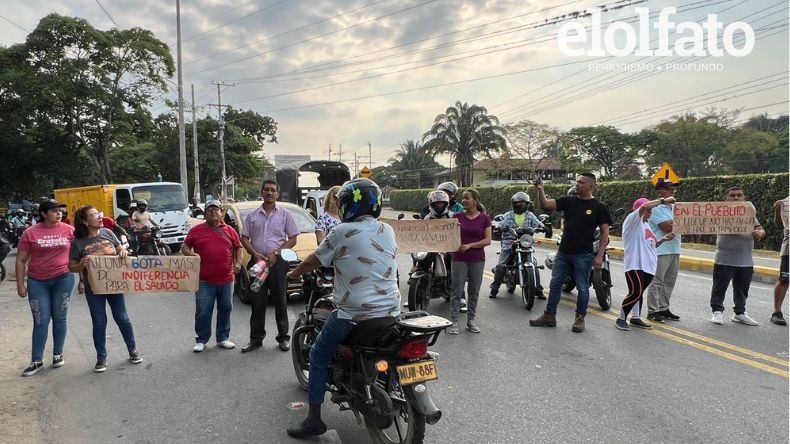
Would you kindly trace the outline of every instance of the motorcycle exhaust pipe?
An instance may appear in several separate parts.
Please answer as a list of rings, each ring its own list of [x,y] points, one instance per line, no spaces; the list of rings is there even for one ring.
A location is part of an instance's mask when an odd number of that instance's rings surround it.
[[[412,395],[411,397],[414,402],[414,407],[425,416],[427,424],[432,425],[436,424],[440,419],[443,413],[436,406],[428,393],[426,385],[421,384],[417,384],[410,390]]]

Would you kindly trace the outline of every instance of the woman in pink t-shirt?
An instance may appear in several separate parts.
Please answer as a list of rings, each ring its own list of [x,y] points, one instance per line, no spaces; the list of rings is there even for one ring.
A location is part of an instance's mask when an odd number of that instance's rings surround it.
[[[48,334],[50,319],[53,326],[53,368],[61,367],[65,362],[62,355],[67,329],[67,312],[75,281],[74,275],[68,271],[69,252],[71,241],[74,237],[73,227],[61,222],[61,210],[55,200],[46,199],[39,206],[40,222],[25,230],[20,240],[15,268],[16,272],[18,295],[22,298],[28,297],[33,319],[32,346],[32,357],[30,365],[23,371],[23,376],[33,376],[43,367],[43,356]],[[25,275],[28,279],[25,285]]]

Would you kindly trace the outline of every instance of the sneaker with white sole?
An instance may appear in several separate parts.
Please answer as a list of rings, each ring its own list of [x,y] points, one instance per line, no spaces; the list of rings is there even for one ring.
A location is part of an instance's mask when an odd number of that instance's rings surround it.
[[[132,364],[138,364],[143,362],[143,359],[141,355],[137,350],[132,350],[134,351],[129,352],[129,359]]]
[[[94,372],[98,373],[107,371],[106,359],[100,359],[102,358],[98,359],[94,367]]]
[[[447,334],[456,335],[458,335],[460,332],[458,324],[458,322],[453,322],[452,324],[446,331]]]
[[[227,349],[233,349],[236,347],[235,343],[234,343],[229,340],[224,340],[220,342],[216,345],[220,348]]]
[[[193,352],[198,353],[204,351],[206,348],[206,344],[202,343],[196,343],[193,348]]]
[[[463,297],[460,301],[460,312],[463,313],[467,313],[468,311],[467,303],[466,299],[463,299]]]
[[[732,322],[735,322],[744,324],[752,326],[756,326],[759,324],[758,323],[747,315],[747,313],[742,313],[744,314],[737,314],[733,315],[732,320]]]
[[[43,364],[44,363],[40,362],[32,361],[27,368],[23,370],[22,376],[32,376],[34,375],[43,368]]]
[[[631,326],[625,321],[627,320],[618,318],[615,323],[615,327],[620,330],[625,331],[629,331]]]
[[[60,355],[54,355],[53,358],[52,368],[57,368],[62,367],[65,363],[65,361],[62,354]]]
[[[723,320],[723,312],[719,311],[714,311],[711,318],[708,320],[711,322],[718,325],[723,325],[724,321]]]

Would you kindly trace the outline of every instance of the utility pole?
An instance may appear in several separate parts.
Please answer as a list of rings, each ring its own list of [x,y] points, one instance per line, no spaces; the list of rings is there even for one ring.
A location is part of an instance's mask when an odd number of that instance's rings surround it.
[[[194,84],[191,85],[192,107],[193,152],[194,166],[194,174],[195,178],[194,189],[194,193],[195,205],[200,201],[200,182],[199,169],[198,146],[196,110],[197,109],[195,99]]]
[[[331,161],[331,156],[332,152],[331,143],[328,148],[328,160]]]
[[[359,165],[356,151],[354,154],[354,177],[357,177],[358,175]]]
[[[183,76],[182,65],[181,32],[180,9],[180,0],[176,0],[177,18],[177,60],[178,82],[177,88],[178,92],[178,125],[180,168],[180,181],[185,191],[188,190],[188,185],[185,136],[183,96]]]
[[[341,162],[342,162],[342,144],[339,145],[338,154],[338,161]]]
[[[219,81],[212,81],[212,84],[217,84],[218,100],[218,104],[209,104],[209,106],[216,106],[218,110],[219,131],[218,136],[220,148],[222,181],[221,184],[221,193],[223,201],[227,201],[227,194],[226,185],[227,181],[226,166],[224,148],[224,121],[222,109],[223,107],[221,100],[221,86],[235,86],[235,83],[229,84]],[[223,106],[227,107],[227,105]]]
[[[374,165],[373,166],[372,150],[372,146],[370,140],[368,143],[368,149],[369,155],[368,157],[370,166],[369,164],[369,169],[373,169]]]

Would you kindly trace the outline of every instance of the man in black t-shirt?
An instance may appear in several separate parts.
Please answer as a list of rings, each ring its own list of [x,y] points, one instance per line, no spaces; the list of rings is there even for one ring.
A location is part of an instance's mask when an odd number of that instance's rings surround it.
[[[584,319],[586,314],[589,297],[589,277],[591,268],[601,268],[606,247],[609,241],[609,227],[612,222],[608,207],[592,196],[596,181],[595,175],[591,173],[582,173],[576,182],[576,196],[564,196],[557,199],[547,199],[541,182],[537,181],[535,185],[538,191],[541,206],[544,211],[558,210],[563,212],[563,233],[552,271],[549,297],[545,312],[538,318],[530,321],[531,326],[556,327],[556,311],[561,295],[561,288],[566,275],[572,272],[578,291],[575,321],[572,328],[572,332],[583,332],[585,327]],[[594,236],[596,228],[600,228],[600,240],[597,252],[593,251]]]

